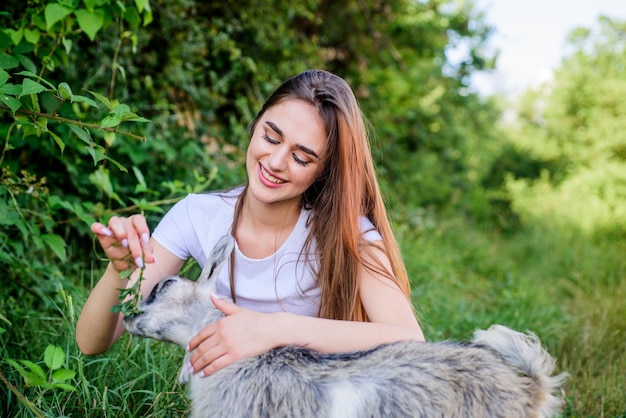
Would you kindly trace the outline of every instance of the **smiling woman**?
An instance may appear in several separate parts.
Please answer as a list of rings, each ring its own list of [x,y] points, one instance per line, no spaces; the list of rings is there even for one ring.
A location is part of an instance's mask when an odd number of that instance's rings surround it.
[[[162,277],[178,273],[187,258],[192,257],[202,266],[207,262],[207,256],[219,238],[227,234],[235,236],[236,244],[227,266],[217,278],[216,292],[230,295],[236,304],[214,297],[213,304],[227,316],[203,328],[189,341],[190,371],[210,374],[240,359],[256,355],[283,345],[298,345],[324,352],[359,350],[398,340],[424,340],[410,302],[406,270],[390,226],[378,186],[363,117],[352,90],[342,78],[322,70],[309,70],[288,79],[270,96],[252,123],[246,161],[248,182],[231,190],[188,196],[172,208],[160,222],[151,239],[145,218],[140,215],[111,219],[108,226],[94,222],[92,229],[106,254],[112,261],[88,299],[77,324],[77,340],[81,350],[89,355],[106,351],[124,331],[121,315],[109,314],[111,306],[117,303],[120,271],[126,269],[129,262],[144,268],[145,279],[140,286],[144,296]]]

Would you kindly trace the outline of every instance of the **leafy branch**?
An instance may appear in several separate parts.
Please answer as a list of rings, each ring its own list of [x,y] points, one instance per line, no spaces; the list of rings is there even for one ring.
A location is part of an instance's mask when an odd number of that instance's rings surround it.
[[[120,293],[118,298],[120,303],[111,307],[111,312],[116,313],[121,313],[125,316],[131,316],[136,315],[142,312],[139,306],[142,299],[142,296],[140,292],[141,283],[143,280],[143,275],[145,268],[145,263],[139,270],[139,276],[132,286],[118,289]],[[130,280],[130,276],[134,272],[131,268],[129,260],[128,269],[120,273],[120,277],[126,280]]]
[[[84,128],[91,128],[113,133],[139,140],[143,142],[147,140],[146,136],[139,135],[126,131],[119,130],[119,127],[104,127],[100,124],[96,123],[85,122],[78,120],[71,119],[54,114],[39,112],[24,109],[20,109],[15,112],[18,113],[33,116],[42,117],[64,123],[75,125]],[[6,105],[0,104],[0,109],[10,109],[10,107]]]

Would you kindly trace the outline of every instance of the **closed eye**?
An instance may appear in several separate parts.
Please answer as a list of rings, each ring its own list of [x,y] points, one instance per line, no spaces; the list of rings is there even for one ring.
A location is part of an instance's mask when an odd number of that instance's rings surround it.
[[[295,162],[300,165],[306,167],[310,162],[311,161],[306,161],[300,158],[297,154],[292,152],[292,156]],[[271,144],[276,145],[280,144],[280,141],[273,138],[266,134],[262,134],[262,138]]]
[[[161,290],[171,285],[177,281],[173,279],[166,279],[161,285]]]
[[[298,164],[306,167],[309,163],[308,161],[305,161],[301,159],[296,155],[298,154],[293,153],[292,154],[294,161]]]
[[[278,144],[281,142],[277,140],[273,138],[272,138],[268,135],[267,134],[263,134],[262,137],[268,142],[272,144]]]

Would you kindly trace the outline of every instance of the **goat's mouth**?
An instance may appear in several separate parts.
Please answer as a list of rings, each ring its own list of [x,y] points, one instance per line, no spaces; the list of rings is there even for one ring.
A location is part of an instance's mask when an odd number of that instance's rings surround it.
[[[131,321],[136,318],[142,315],[143,315],[144,312],[142,311],[139,311],[135,312],[129,312],[124,315],[123,319],[126,323],[126,321]]]

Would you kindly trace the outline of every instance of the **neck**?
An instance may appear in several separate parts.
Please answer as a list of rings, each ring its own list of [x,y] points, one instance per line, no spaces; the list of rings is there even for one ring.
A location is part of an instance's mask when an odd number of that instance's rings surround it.
[[[262,259],[275,253],[290,236],[299,218],[301,212],[299,202],[295,199],[291,201],[267,204],[255,200],[253,196],[247,195],[244,200],[236,228],[236,237],[239,249],[245,256],[256,259]]]
[[[274,232],[279,234],[285,231],[290,232],[298,221],[301,210],[299,202],[297,199],[269,204],[262,203],[256,200],[248,193],[244,201],[242,209],[242,216],[247,226],[259,231]],[[239,224],[243,221],[240,217]]]

